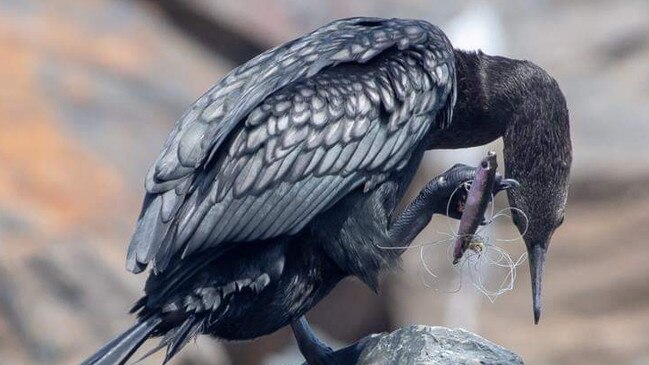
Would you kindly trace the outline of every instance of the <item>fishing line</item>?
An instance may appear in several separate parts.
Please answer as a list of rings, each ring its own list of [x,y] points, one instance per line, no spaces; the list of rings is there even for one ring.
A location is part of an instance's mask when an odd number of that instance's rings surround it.
[[[493,302],[501,295],[513,289],[517,275],[517,268],[524,263],[527,254],[523,253],[515,261],[507,250],[497,245],[499,243],[510,243],[522,241],[522,237],[527,233],[529,226],[529,218],[524,211],[516,207],[508,207],[495,211],[494,198],[492,193],[489,203],[489,207],[483,222],[475,234],[471,235],[470,247],[458,264],[453,265],[453,253],[454,241],[461,237],[456,233],[458,224],[454,224],[449,218],[446,223],[449,233],[435,229],[435,233],[445,237],[441,239],[414,245],[394,246],[389,247],[377,245],[380,249],[397,250],[419,249],[419,260],[421,264],[420,278],[424,286],[438,292],[453,293],[460,291],[466,276],[476,290]],[[446,245],[446,261],[457,275],[458,285],[450,290],[443,290],[439,288],[440,275],[436,273],[431,260],[427,256],[430,250],[441,245]],[[523,232],[511,238],[497,238],[493,239],[483,234],[486,229],[504,217],[511,219],[515,210],[525,221]],[[488,277],[494,275],[483,268],[493,267],[506,270],[496,287],[490,288]],[[451,194],[446,205],[446,216],[450,216],[453,199],[460,189],[464,189],[468,193],[472,180],[458,185]]]
[[[425,272],[426,273],[420,272],[420,279],[422,283],[425,287],[433,290],[437,292],[450,293],[455,293],[461,291],[463,279],[459,276],[457,287],[453,289],[448,290],[444,290],[440,289],[437,285],[428,283],[426,275],[424,274],[428,274],[428,278],[438,279],[438,277],[430,266],[429,266],[425,257],[426,253],[426,249],[433,248],[430,246],[422,246],[420,249],[420,261]],[[452,245],[447,245],[447,257],[452,257]],[[451,263],[451,261],[448,262]]]

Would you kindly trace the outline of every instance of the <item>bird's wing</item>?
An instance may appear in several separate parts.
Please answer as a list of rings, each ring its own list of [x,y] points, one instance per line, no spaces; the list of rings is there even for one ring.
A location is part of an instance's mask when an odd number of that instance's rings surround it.
[[[448,124],[455,99],[455,71],[452,48],[442,31],[427,22],[413,20],[354,18],[331,23],[303,37],[264,53],[233,71],[198,100],[176,125],[146,179],[146,198],[128,251],[127,268],[138,273],[150,263],[161,272],[173,255],[184,255],[225,242],[249,241],[296,233],[317,214],[360,185],[370,188],[405,165],[411,152],[436,120],[439,128]]]

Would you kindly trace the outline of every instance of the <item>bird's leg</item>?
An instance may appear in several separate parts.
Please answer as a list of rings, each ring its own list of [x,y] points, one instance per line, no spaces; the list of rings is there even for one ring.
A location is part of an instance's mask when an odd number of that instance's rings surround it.
[[[309,365],[335,365],[336,361],[333,357],[333,350],[318,339],[308,323],[305,317],[302,316],[290,323],[300,351]]]
[[[464,200],[468,189],[459,186],[475,178],[476,168],[467,165],[457,164],[442,174],[433,179],[423,188],[415,199],[399,214],[393,220],[388,230],[389,240],[388,245],[395,248],[404,250],[425,227],[430,221],[434,214],[443,214],[457,219],[461,217]],[[507,179],[502,179],[501,175],[497,173],[493,194],[497,194],[499,191],[517,186],[517,182]]]

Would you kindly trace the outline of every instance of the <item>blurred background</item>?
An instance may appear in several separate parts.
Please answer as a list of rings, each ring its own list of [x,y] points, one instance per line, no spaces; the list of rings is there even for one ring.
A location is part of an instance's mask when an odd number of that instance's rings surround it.
[[[144,176],[174,122],[187,106],[230,69],[268,48],[337,18],[363,15],[421,18],[443,27],[456,46],[535,61],[559,81],[570,106],[575,157],[566,222],[554,237],[545,278],[543,318],[539,326],[533,326],[527,264],[521,267],[515,288],[492,303],[467,285],[458,293],[441,293],[422,284],[417,250],[405,254],[403,271],[387,274],[379,297],[353,279],[343,282],[307,316],[331,345],[342,346],[368,334],[414,323],[465,327],[520,354],[530,364],[649,364],[649,189],[649,0],[604,1],[600,0],[392,1],[210,0],[0,0],[0,364],[75,364],[133,322],[126,310],[140,295],[145,276],[128,274],[124,268],[125,249],[141,204]],[[291,365],[301,363],[290,331],[286,328],[256,341],[233,344],[202,338],[186,348],[173,364]],[[415,188],[459,160],[475,164],[482,152],[431,152],[415,184]],[[156,355],[145,364],[159,364],[162,358]]]

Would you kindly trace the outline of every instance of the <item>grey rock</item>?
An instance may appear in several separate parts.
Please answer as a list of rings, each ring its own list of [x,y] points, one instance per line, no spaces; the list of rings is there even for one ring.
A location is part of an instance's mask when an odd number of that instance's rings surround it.
[[[349,347],[336,351],[334,355],[341,365],[390,365],[394,364],[441,365],[519,365],[524,363],[518,355],[477,335],[462,329],[454,329],[417,325],[402,328],[388,334],[377,334],[369,336]]]
[[[366,345],[356,365],[401,364],[428,364],[432,365],[461,364],[471,365],[476,364],[504,364],[511,365],[524,363],[518,355],[475,334],[461,329],[451,329],[443,327],[431,327],[419,325],[403,328],[388,334],[375,337],[372,346]]]

